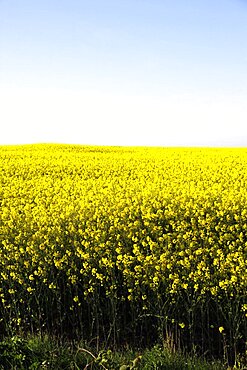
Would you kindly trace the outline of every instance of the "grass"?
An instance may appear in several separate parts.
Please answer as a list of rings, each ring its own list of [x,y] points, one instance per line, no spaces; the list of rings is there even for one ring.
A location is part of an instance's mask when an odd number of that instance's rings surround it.
[[[128,370],[132,369],[151,370],[220,370],[227,369],[227,365],[215,360],[207,361],[194,355],[189,355],[179,351],[175,352],[166,345],[161,346],[157,345],[149,349],[145,349],[140,351],[128,349],[114,351],[107,349],[97,351],[93,348],[81,343],[75,345],[70,342],[62,342],[47,336],[42,337],[38,336],[31,336],[25,339],[21,337],[6,338],[0,342],[0,370],[19,370],[52,369],[56,370],[60,369],[89,370],[97,369],[106,370]],[[234,369],[247,369],[243,363]]]

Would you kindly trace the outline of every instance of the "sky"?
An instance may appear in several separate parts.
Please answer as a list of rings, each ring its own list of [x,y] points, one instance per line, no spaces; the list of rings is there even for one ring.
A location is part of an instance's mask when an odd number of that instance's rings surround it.
[[[49,0],[0,0],[0,144],[55,143],[98,145],[190,146],[247,146],[247,0]]]

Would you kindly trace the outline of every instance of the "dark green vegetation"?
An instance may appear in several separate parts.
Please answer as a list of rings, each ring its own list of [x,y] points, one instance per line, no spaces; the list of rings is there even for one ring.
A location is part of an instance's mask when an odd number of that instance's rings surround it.
[[[161,346],[157,346],[141,351],[124,350],[120,351],[90,349],[86,346],[58,342],[46,336],[42,338],[35,336],[25,340],[19,337],[15,337],[3,340],[0,344],[0,370],[33,370],[38,369],[69,370],[94,370],[129,370],[131,369],[148,370],[220,370],[227,369],[227,365],[216,361],[207,362],[198,358],[194,355],[188,356],[179,351],[175,353],[169,344]],[[245,369],[245,367],[237,366],[236,369]]]

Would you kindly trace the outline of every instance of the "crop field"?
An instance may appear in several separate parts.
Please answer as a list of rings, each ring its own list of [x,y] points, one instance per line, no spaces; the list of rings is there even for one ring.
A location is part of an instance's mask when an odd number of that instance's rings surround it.
[[[246,350],[247,280],[247,149],[235,148],[173,148],[107,147],[39,144],[41,145],[0,146],[0,333],[12,334],[20,332],[51,332],[58,335],[75,337],[111,345],[123,345],[130,344],[147,346],[161,340],[169,341],[170,346],[188,348],[197,347],[199,351],[234,359],[239,354],[244,354]]]

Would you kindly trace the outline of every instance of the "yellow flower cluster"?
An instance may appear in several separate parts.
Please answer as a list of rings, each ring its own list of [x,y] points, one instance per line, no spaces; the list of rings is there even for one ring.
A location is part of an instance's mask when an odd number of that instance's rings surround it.
[[[247,149],[103,147],[68,145],[25,145],[0,147],[0,280],[2,304],[10,307],[13,298],[27,300],[29,296],[39,297],[45,292],[55,296],[61,287],[61,279],[71,292],[71,306],[76,305],[103,290],[107,296],[132,302],[139,300],[145,309],[151,304],[150,297],[159,297],[163,294],[174,298],[184,294],[210,295],[219,299],[222,295],[232,297],[246,295],[247,282]]]

